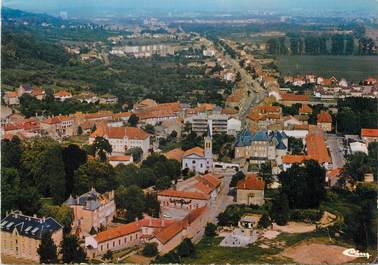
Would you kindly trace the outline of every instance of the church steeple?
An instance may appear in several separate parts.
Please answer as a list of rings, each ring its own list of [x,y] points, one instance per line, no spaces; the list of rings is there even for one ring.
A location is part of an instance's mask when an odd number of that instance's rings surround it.
[[[213,154],[212,153],[212,134],[210,125],[208,125],[207,134],[207,135],[204,140],[204,145],[205,157],[208,158],[212,158]]]

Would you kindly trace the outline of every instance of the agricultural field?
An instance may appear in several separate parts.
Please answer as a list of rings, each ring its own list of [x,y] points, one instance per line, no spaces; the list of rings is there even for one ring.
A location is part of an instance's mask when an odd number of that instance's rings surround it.
[[[378,56],[277,56],[277,64],[282,74],[287,75],[302,75],[311,73],[327,77],[334,76],[339,79],[344,78],[351,81],[358,82],[370,76],[378,78]]]

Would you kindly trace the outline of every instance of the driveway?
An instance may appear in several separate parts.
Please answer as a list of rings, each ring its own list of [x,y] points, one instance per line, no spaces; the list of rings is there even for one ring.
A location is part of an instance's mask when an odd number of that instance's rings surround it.
[[[333,168],[340,168],[344,166],[345,165],[345,161],[343,147],[343,137],[339,137],[333,134],[328,134],[327,137],[327,145],[329,149],[331,156],[332,160]]]

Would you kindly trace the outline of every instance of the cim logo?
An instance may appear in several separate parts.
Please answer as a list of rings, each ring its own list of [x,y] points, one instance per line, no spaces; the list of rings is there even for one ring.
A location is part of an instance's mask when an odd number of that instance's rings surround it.
[[[369,259],[370,255],[369,253],[364,253],[360,252],[357,250],[353,248],[349,248],[351,249],[347,249],[343,251],[343,255],[345,255],[351,257],[357,257],[355,258],[362,257],[367,257],[365,258]]]

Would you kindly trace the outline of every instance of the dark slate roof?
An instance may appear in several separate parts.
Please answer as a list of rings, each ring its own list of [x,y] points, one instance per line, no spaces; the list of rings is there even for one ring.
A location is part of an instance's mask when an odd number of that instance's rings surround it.
[[[260,131],[256,132],[256,133],[253,138],[253,141],[268,141],[272,138],[269,135],[268,131]]]
[[[97,209],[101,205],[99,201],[99,198],[101,194],[97,192],[93,187],[89,192],[85,193],[80,196],[74,199],[71,195],[65,202],[65,204],[69,206],[74,205],[79,205],[84,206],[85,209],[93,211]]]
[[[16,229],[20,235],[30,237],[36,239],[41,239],[42,235],[46,232],[53,233],[64,227],[54,219],[50,217],[46,218],[40,218],[28,216],[24,215],[19,212],[15,212],[8,215],[1,221],[1,230],[4,232],[8,232],[12,233]]]
[[[236,142],[236,146],[240,147],[243,146],[247,146],[251,144],[253,138],[253,134],[248,130],[247,129],[243,129],[239,134],[237,137]]]
[[[23,84],[21,85],[24,90],[27,91],[31,91],[32,90],[32,86],[29,84]]]
[[[276,147],[277,149],[282,150],[286,150],[287,148],[285,144],[281,141],[280,141]]]

